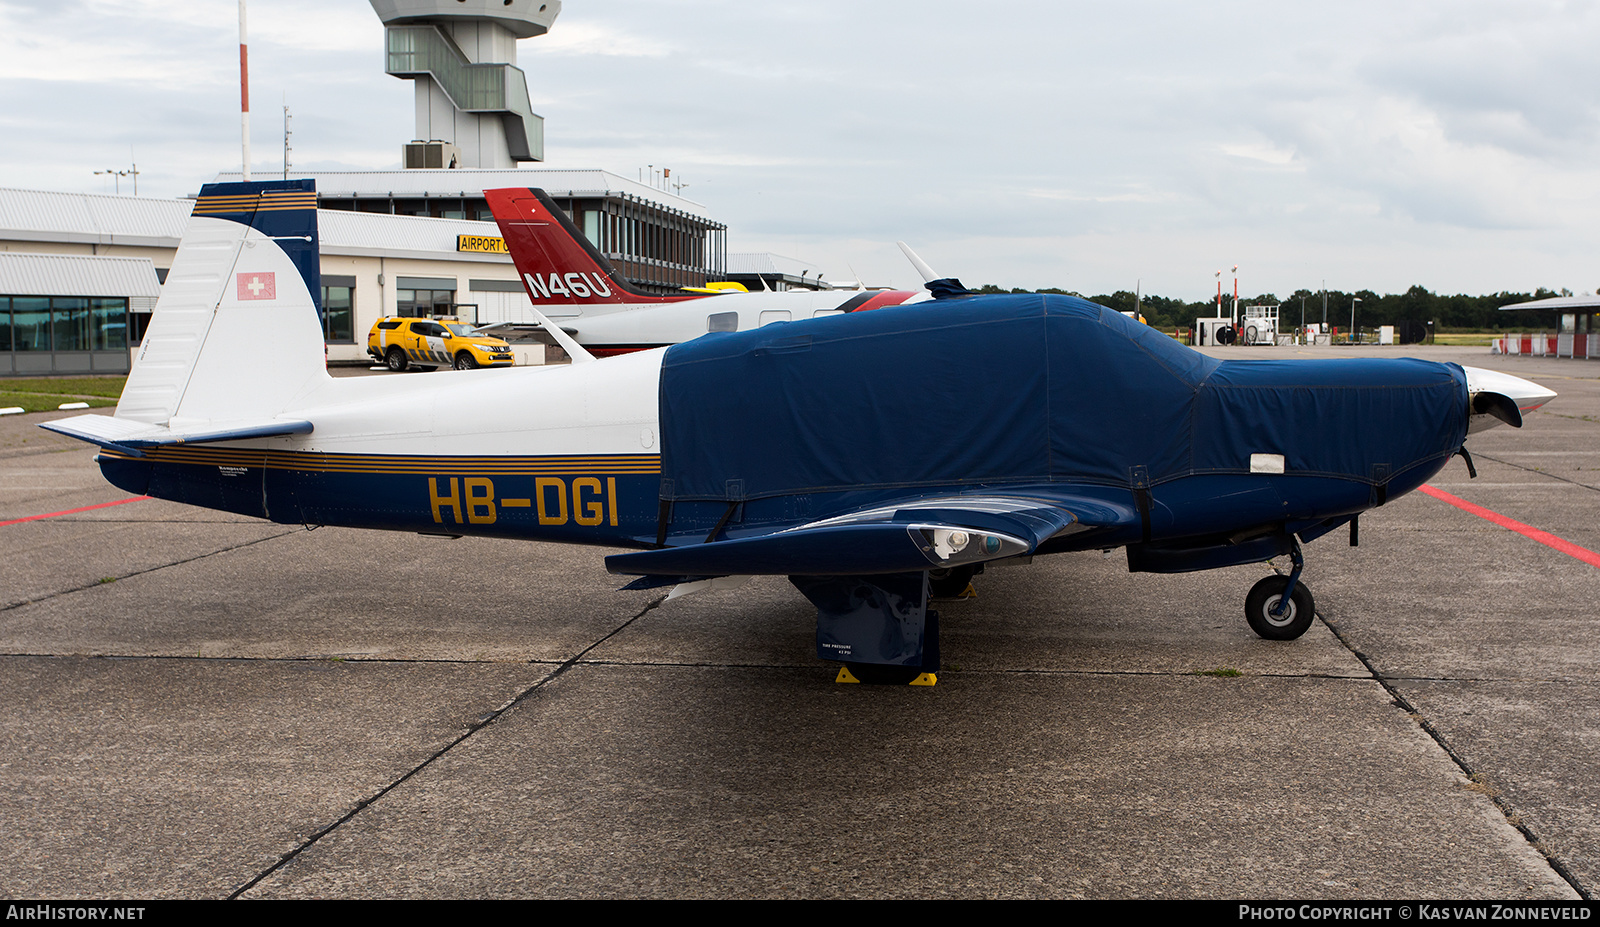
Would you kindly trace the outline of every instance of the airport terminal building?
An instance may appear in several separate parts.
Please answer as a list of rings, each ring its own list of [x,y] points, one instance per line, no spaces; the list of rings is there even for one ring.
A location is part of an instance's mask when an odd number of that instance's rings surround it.
[[[710,217],[705,207],[663,188],[606,171],[518,167],[544,158],[544,120],[530,109],[525,73],[517,65],[517,42],[546,34],[562,10],[559,0],[534,4],[473,0],[371,0],[385,29],[384,72],[413,84],[416,119],[411,141],[400,146],[404,170],[305,172],[289,168],[286,127],[285,176],[315,179],[318,197],[324,327],[330,363],[362,363],[367,332],[380,317],[455,315],[469,322],[532,321],[530,303],[484,199],[484,189],[537,186],[550,195],[623,278],[639,290],[660,295],[727,279],[757,289],[827,288],[804,262],[763,254],[729,256],[726,226]],[[127,372],[195,203],[193,197],[167,199],[0,188],[0,376]],[[218,173],[216,181],[242,180],[242,171]]]
[[[664,293],[726,277],[726,229],[699,204],[604,171],[482,170],[310,173],[317,182],[325,333],[330,363],[362,363],[368,329],[382,316],[456,315],[472,323],[531,320],[530,303],[508,254],[481,250],[483,240],[500,238],[481,195],[484,188],[543,186],[635,287]],[[191,211],[193,200],[0,189],[0,375],[126,372],[129,354],[143,333]],[[218,175],[218,181],[237,180],[237,172]]]

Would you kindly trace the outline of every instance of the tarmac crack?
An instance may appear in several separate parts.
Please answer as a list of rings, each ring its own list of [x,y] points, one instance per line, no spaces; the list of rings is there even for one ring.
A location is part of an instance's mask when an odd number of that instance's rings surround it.
[[[1460,752],[1455,749],[1443,734],[1394,684],[1397,679],[1409,681],[1409,677],[1387,677],[1377,669],[1370,657],[1354,645],[1319,608],[1317,615],[1343,647],[1365,666],[1372,678],[1389,694],[1395,705],[1405,712],[1445,753],[1472,784],[1480,785],[1486,780]],[[1585,900],[1593,900],[1591,893],[1558,856],[1547,847],[1523,817],[1502,794],[1488,789],[1479,789],[1480,793],[1489,798],[1505,817],[1507,823],[1521,833],[1531,847],[1542,855],[1555,873],[1565,881]]]
[[[257,544],[287,536],[295,531],[289,530],[185,558],[134,571],[114,577],[114,582],[205,559],[212,556],[246,548]],[[105,578],[78,586],[54,592],[35,598],[0,605],[0,613],[36,603],[45,602],[58,597],[100,587],[106,584]]]
[[[1482,453],[1475,453],[1475,457],[1491,461],[1530,473],[1536,474],[1571,484],[1575,486],[1593,491],[1600,492],[1600,488],[1583,482],[1563,477],[1546,470],[1525,466],[1506,460]]]
[[[237,900],[268,877],[282,869],[316,844],[394,790],[419,774],[435,762],[574,667],[584,663],[584,657],[629,627],[666,601],[664,596],[648,603],[638,612],[560,664],[552,671],[514,697],[472,723],[467,730],[413,767],[365,799],[360,801],[344,815],[311,835],[269,867],[228,895],[226,900]]]

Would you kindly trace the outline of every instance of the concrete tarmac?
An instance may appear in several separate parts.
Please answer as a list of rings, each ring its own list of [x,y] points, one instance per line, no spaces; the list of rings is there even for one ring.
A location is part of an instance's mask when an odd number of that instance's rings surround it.
[[[976,599],[940,603],[946,669],[933,689],[835,685],[833,665],[814,659],[813,610],[781,577],[664,603],[661,592],[620,592],[598,549],[284,526],[152,500],[130,501],[98,476],[92,449],[34,427],[51,413],[0,418],[0,522],[83,508],[77,513],[0,525],[0,820],[0,893],[8,897],[286,898],[295,897],[898,897],[1555,899],[1589,897],[1600,884],[1600,569],[1430,496],[1413,492],[1363,516],[1359,548],[1337,532],[1305,548],[1320,619],[1299,642],[1263,642],[1244,624],[1241,602],[1266,565],[1173,576],[1129,575],[1122,555],[1068,554],[981,575]],[[1600,364],[1417,347],[1218,349],[1220,357],[1417,356],[1506,370],[1561,393],[1519,431],[1501,427],[1470,438],[1479,479],[1454,460],[1432,485],[1591,550],[1600,550]]]

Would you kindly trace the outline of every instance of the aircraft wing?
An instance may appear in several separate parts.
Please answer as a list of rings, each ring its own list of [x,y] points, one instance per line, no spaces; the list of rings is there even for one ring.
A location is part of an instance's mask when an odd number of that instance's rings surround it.
[[[138,457],[144,456],[139,448],[182,443],[204,443],[310,433],[313,429],[312,422],[301,420],[278,420],[222,422],[208,421],[189,428],[174,428],[122,418],[92,414],[88,414],[42,423],[43,428],[100,446]]]
[[[634,575],[684,577],[765,574],[806,575],[861,575],[924,571],[1031,554],[1049,539],[1103,527],[1138,523],[1136,512],[1089,497],[1047,489],[1039,495],[966,494],[916,498],[765,534],[610,556],[605,561],[609,572]]]

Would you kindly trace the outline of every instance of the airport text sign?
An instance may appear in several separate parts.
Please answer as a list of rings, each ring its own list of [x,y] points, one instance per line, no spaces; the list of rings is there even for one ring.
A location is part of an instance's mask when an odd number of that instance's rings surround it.
[[[509,253],[504,240],[498,237],[467,235],[457,235],[457,252],[499,253],[505,254]]]

